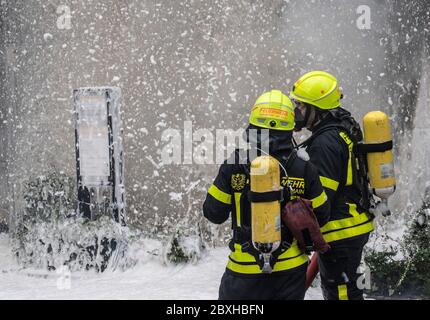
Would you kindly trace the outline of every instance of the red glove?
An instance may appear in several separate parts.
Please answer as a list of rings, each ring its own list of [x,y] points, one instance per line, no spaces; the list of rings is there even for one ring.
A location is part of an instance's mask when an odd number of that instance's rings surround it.
[[[282,215],[282,219],[297,240],[298,244],[302,251],[308,252],[312,250],[323,253],[329,250],[330,246],[325,241],[322,234],[317,220],[313,211],[312,204],[310,200],[298,198],[291,201],[289,201],[283,209]]]

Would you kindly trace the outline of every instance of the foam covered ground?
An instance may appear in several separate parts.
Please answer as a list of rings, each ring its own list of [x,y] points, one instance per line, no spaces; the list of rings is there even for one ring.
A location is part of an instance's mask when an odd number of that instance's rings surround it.
[[[0,299],[112,299],[181,300],[217,299],[219,283],[224,270],[228,252],[226,248],[210,249],[205,256],[195,264],[175,266],[164,266],[157,257],[151,258],[147,254],[137,251],[142,257],[137,257],[139,261],[135,267],[125,271],[108,271],[102,274],[98,274],[94,272],[75,272],[70,275],[70,289],[67,278],[69,274],[58,272],[48,272],[43,270],[21,269],[14,260],[11,254],[8,238],[5,234],[0,234]],[[311,288],[306,295],[306,299],[322,299],[319,288]]]

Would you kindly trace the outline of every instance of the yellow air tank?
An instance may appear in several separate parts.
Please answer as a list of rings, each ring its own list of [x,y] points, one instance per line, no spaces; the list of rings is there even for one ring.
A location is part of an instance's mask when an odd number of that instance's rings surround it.
[[[378,152],[371,152],[367,154],[369,182],[374,194],[380,198],[386,203],[386,200],[395,192],[396,183],[393,160],[393,154],[391,149],[386,151]],[[363,119],[364,137],[364,144],[380,144],[392,142],[390,123],[387,115],[380,111],[372,111],[365,115]]]
[[[281,240],[281,208],[279,200],[271,201],[262,201],[261,199],[255,203],[251,197],[252,233],[252,240],[253,244],[260,252],[268,254],[274,251],[279,247]],[[270,156],[259,156],[251,162],[250,175],[250,186],[251,192],[261,194],[272,192],[280,192],[281,188],[280,181],[280,168],[277,160]]]

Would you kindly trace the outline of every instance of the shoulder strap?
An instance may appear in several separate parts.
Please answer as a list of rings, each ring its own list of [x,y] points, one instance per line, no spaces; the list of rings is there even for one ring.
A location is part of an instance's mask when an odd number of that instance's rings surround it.
[[[314,139],[323,133],[328,131],[332,130],[346,129],[340,124],[331,124],[324,126],[311,134],[313,135],[309,138],[295,147],[298,149],[302,147],[306,147],[310,145]]]

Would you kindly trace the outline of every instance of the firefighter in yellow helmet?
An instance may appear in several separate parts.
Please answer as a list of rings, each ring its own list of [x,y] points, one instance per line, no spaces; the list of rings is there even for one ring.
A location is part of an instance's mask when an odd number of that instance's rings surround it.
[[[250,162],[267,151],[284,168],[280,171],[280,184],[284,187],[277,196],[282,208],[293,198],[292,194],[298,194],[311,201],[317,221],[316,226],[324,224],[328,219],[329,206],[316,170],[311,163],[298,157],[293,147],[292,134],[295,126],[293,105],[289,98],[279,90],[272,90],[261,95],[253,106],[245,136],[250,145],[250,149],[244,150],[237,149],[220,167],[218,174],[209,189],[203,207],[204,216],[213,223],[222,224],[231,217],[233,234],[229,246],[231,251],[219,289],[219,300],[250,299],[282,299],[303,299],[305,294],[305,280],[308,257],[299,247],[291,232],[282,221],[280,225],[282,243],[273,253],[270,260],[271,273],[264,273],[261,253],[252,244],[250,182]]]
[[[353,118],[350,113],[341,107],[342,94],[337,79],[331,74],[321,71],[312,71],[299,78],[294,84],[290,96],[296,106],[296,131],[300,130],[305,127],[312,132],[312,136],[298,147],[305,147],[311,161],[319,171],[320,179],[331,204],[330,220],[321,230],[326,241],[330,244],[331,250],[319,256],[318,262],[321,276],[322,287],[324,298],[330,300],[363,299],[363,292],[357,285],[357,279],[361,276],[357,272],[361,259],[363,247],[368,240],[369,233],[374,229],[372,215],[368,213],[370,205],[369,200],[370,195],[365,181],[366,171],[362,159],[355,154],[354,146],[362,140],[362,133],[359,125]]]

